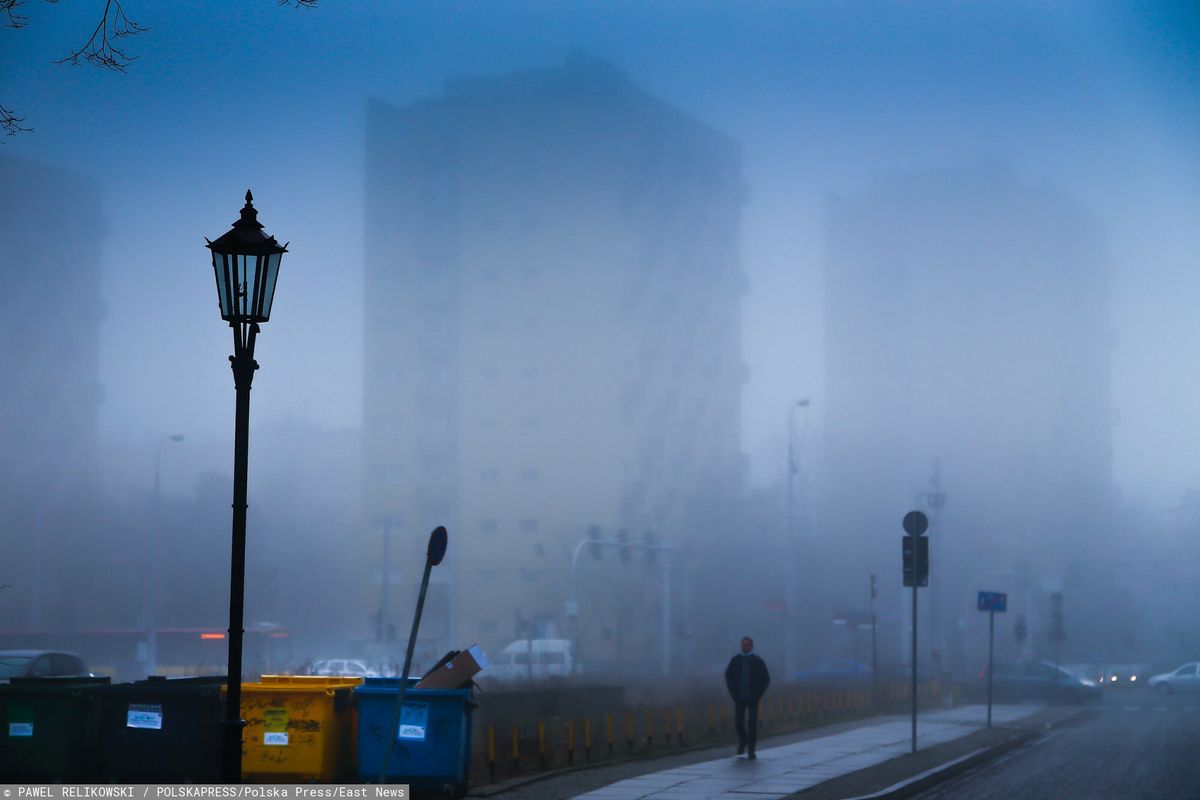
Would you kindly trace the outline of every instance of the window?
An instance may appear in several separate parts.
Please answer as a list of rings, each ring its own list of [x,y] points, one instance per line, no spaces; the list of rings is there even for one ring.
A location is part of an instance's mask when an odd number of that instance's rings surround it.
[[[480,482],[485,485],[495,485],[498,481],[498,470],[494,468],[480,469]]]
[[[486,431],[494,431],[498,429],[499,424],[497,418],[493,417],[487,417],[482,420],[482,428]]]
[[[539,578],[539,571],[527,569],[521,569],[521,577],[522,581],[529,583],[537,582]]]
[[[528,416],[521,418],[520,423],[521,429],[525,431],[534,431],[540,429],[540,419],[536,417]]]
[[[481,532],[485,534],[490,534],[494,535],[497,531],[498,527],[496,520],[492,519],[486,519],[481,521],[480,526]]]
[[[538,529],[538,520],[531,518],[527,518],[520,521],[520,527],[523,533],[535,533]]]
[[[536,367],[526,367],[522,369],[522,378],[526,380],[535,380],[539,375],[539,369]]]
[[[482,570],[480,573],[480,578],[482,582],[489,583],[494,583],[497,579],[497,572],[494,570]]]
[[[491,382],[497,381],[499,378],[499,370],[495,368],[487,368],[483,370],[483,376],[484,380]]]
[[[540,469],[530,467],[521,470],[520,477],[521,482],[527,484],[536,483],[540,478]]]
[[[1188,664],[1178,669],[1175,674],[1181,676],[1186,676],[1195,675],[1197,671],[1197,664]]]

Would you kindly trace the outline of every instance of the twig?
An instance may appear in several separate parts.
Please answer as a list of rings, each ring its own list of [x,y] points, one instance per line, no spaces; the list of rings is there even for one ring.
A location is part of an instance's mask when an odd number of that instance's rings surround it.
[[[128,18],[123,9],[120,0],[106,0],[104,11],[100,21],[85,45],[64,58],[53,62],[57,64],[69,63],[79,64],[81,59],[92,65],[123,72],[128,64],[137,58],[110,43],[110,35],[114,40],[151,30]]]

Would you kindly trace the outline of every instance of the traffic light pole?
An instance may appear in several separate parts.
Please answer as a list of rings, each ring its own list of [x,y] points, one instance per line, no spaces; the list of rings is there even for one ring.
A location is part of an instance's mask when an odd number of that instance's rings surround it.
[[[917,594],[918,588],[915,581],[912,587],[912,640],[911,663],[911,699],[912,733],[911,752],[915,753],[917,749],[917,712],[918,708],[917,693],[917,621],[918,607]]]

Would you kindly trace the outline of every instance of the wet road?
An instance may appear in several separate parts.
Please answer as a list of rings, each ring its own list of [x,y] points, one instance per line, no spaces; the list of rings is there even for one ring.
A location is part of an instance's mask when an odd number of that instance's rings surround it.
[[[1200,798],[1200,694],[1161,697],[1145,689],[1108,692],[1080,722],[1059,729],[960,777],[916,796],[922,800],[968,798],[975,800],[1071,800],[1116,799],[1143,800]]]

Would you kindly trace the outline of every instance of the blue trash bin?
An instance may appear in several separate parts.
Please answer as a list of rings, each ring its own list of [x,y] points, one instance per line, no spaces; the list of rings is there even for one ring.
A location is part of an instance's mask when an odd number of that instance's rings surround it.
[[[386,777],[387,783],[407,783],[414,794],[438,794],[460,797],[466,795],[471,751],[471,713],[475,706],[470,690],[412,689],[417,679],[410,677],[389,770]],[[361,782],[378,782],[384,761],[400,683],[399,678],[366,678],[363,685],[354,689],[353,696],[358,711],[358,777]]]

